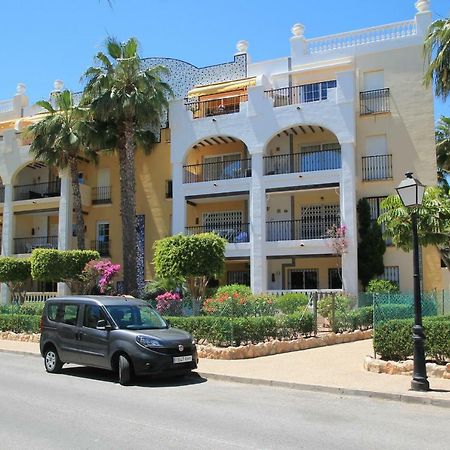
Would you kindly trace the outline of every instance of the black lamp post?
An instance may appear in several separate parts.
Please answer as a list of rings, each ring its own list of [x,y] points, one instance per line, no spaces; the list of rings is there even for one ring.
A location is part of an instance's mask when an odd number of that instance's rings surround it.
[[[415,321],[413,327],[414,357],[414,364],[413,379],[411,382],[411,389],[417,391],[429,391],[429,383],[427,378],[424,345],[425,336],[422,323],[421,293],[419,267],[419,249],[417,227],[417,213],[411,209],[411,215],[413,239],[414,305],[414,315]],[[405,174],[406,178],[399,185],[396,190],[404,206],[408,208],[419,207],[422,203],[425,186],[412,176],[412,171]]]

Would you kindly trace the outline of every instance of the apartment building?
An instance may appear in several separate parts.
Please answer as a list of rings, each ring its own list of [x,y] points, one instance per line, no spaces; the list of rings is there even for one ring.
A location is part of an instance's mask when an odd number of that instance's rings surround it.
[[[379,216],[382,198],[393,193],[407,171],[412,171],[426,185],[436,185],[433,103],[432,91],[422,85],[424,65],[422,50],[424,37],[431,20],[428,0],[419,0],[416,4],[417,13],[412,20],[317,38],[306,38],[304,25],[294,24],[290,41],[290,56],[253,63],[246,41],[239,41],[232,62],[199,68],[183,61],[167,58],[147,58],[147,66],[162,64],[171,70],[170,81],[176,97],[171,103],[159,143],[150,155],[139,154],[137,161],[137,201],[139,260],[137,264],[140,280],[152,277],[152,244],[156,239],[175,233],[216,232],[227,239],[225,273],[221,282],[249,283],[255,292],[344,288],[347,292],[358,293],[356,203],[363,196],[369,200],[373,221]],[[69,175],[54,171],[31,159],[20,132],[33,120],[38,120],[36,108],[28,106],[23,86],[19,84],[17,94],[12,100],[0,102],[0,168],[4,192],[0,209],[3,213],[2,254],[27,254],[40,245],[73,249],[71,196]],[[114,155],[101,158],[98,166],[84,164],[80,169],[88,246],[120,263],[122,255],[119,205],[118,162]],[[402,290],[412,289],[412,257],[389,245],[384,258],[386,278],[397,282]],[[422,248],[424,289],[441,288],[440,258],[435,248]],[[346,252],[337,256],[326,234],[334,226],[345,226]]]

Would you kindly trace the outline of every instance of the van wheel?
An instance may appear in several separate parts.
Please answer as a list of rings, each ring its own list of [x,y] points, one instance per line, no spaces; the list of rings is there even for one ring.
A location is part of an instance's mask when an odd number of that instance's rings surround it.
[[[130,362],[126,356],[120,354],[119,359],[119,383],[122,385],[129,385],[131,381],[132,375],[132,368]]]
[[[63,364],[60,359],[56,350],[52,346],[45,351],[44,356],[44,363],[46,371],[50,373],[58,373],[61,371]]]

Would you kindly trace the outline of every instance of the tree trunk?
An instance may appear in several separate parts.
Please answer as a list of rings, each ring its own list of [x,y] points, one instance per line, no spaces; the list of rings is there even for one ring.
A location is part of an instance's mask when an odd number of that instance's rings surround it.
[[[76,218],[76,225],[77,245],[78,249],[83,250],[85,249],[85,227],[82,206],[80,187],[79,181],[78,164],[76,158],[71,158],[69,162],[71,174],[74,203],[74,207]]]
[[[126,122],[124,129],[124,137],[119,149],[120,178],[121,198],[122,243],[123,257],[124,293],[133,295],[137,293],[136,259],[137,255],[136,246],[136,210],[135,187],[135,150],[133,126],[133,122]]]

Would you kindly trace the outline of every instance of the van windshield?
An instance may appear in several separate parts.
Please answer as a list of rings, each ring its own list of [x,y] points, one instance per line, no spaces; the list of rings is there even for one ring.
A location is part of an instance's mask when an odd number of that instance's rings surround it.
[[[150,307],[145,305],[108,305],[106,308],[120,329],[138,330],[149,329],[162,329],[167,328],[167,325],[163,318],[154,310]]]

